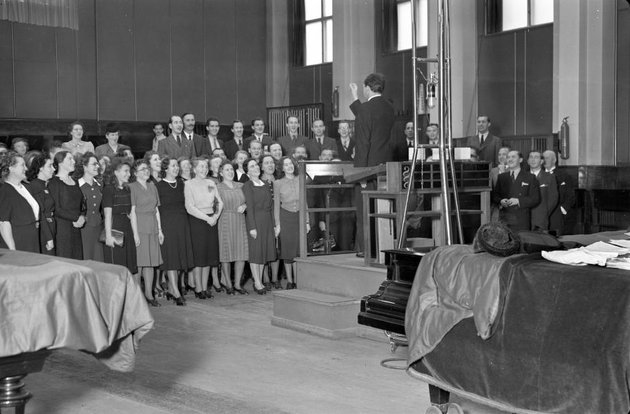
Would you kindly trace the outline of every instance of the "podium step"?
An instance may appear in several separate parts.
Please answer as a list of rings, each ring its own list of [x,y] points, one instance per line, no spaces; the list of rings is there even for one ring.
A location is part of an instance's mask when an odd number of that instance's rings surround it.
[[[338,296],[342,296],[359,299],[366,295],[376,292],[381,283],[386,279],[386,269],[372,267],[364,265],[364,259],[358,258],[353,254],[345,254],[341,255],[314,256],[296,259],[298,276],[297,281],[300,290],[305,290]]]
[[[271,321],[272,325],[291,329],[324,337],[334,339],[357,336],[359,329],[357,318],[360,308],[360,298],[343,297],[299,289],[294,290],[273,292],[274,298],[274,307]]]

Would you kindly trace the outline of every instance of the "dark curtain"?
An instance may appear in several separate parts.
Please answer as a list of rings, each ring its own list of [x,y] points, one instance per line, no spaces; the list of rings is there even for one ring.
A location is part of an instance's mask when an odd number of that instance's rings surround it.
[[[490,34],[495,33],[502,31],[502,0],[486,0],[486,34]]]
[[[382,43],[382,52],[385,53],[396,51],[397,41],[397,4],[395,0],[382,0],[382,20],[381,25],[382,37],[381,35]]]
[[[305,59],[304,53],[305,49],[304,5],[302,0],[293,0],[289,2],[289,23],[290,55],[291,63],[295,66],[303,66]]]

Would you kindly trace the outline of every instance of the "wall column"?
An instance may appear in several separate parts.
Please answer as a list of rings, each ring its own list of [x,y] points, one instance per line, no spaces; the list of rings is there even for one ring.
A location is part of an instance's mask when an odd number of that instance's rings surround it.
[[[266,82],[267,86],[266,97],[267,107],[289,106],[289,55],[288,24],[289,20],[287,2],[283,1],[267,0],[267,53]]]
[[[616,23],[616,2],[608,0],[590,0],[586,2],[576,2],[572,0],[556,0],[554,8],[554,62],[553,129],[559,131],[562,118],[568,116],[570,129],[570,158],[559,162],[565,165],[615,165],[615,79]]]
[[[334,38],[333,55],[333,88],[339,86],[339,116],[333,118],[334,120],[349,119],[355,119],[349,107],[352,101],[348,84],[354,81],[359,87],[359,98],[363,100],[361,92],[364,78],[369,74],[373,72],[375,67],[375,16],[373,3],[360,0],[345,0],[341,1],[333,1],[333,34]],[[323,96],[327,96],[325,90]],[[329,96],[332,96],[332,89]]]

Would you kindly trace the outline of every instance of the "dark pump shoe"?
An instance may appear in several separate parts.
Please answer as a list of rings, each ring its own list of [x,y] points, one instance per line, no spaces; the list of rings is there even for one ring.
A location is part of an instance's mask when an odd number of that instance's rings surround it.
[[[356,255],[356,257],[362,258],[366,257],[365,256],[364,252],[357,252]]]

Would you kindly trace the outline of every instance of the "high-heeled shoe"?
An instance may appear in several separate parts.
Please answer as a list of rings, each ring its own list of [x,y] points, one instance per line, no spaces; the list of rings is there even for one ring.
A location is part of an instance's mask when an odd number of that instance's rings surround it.
[[[166,296],[167,301],[173,300],[177,299],[169,292],[167,292],[165,296]]]
[[[147,303],[153,307],[159,307],[161,306],[159,302],[155,299],[154,298],[152,299],[144,297],[146,298]]]
[[[207,300],[208,299],[210,299],[214,297],[210,288],[208,288],[205,292]]]
[[[202,292],[195,292],[195,294],[196,298],[201,299],[207,299],[207,297],[204,291],[200,291]]]
[[[262,295],[266,294],[267,292],[267,291],[263,285],[263,288],[259,289],[254,286],[254,289],[257,294]]]
[[[223,287],[221,286],[217,287],[213,285],[214,286],[212,286],[217,293],[219,293],[223,292]],[[210,290],[209,288],[208,290]]]
[[[287,290],[291,290],[296,288],[296,284],[294,283],[287,282],[285,289]]]
[[[186,303],[181,296],[177,298],[174,298],[175,302],[177,306],[185,306],[186,304]]]
[[[264,285],[264,289],[267,291],[271,291],[272,289],[272,283],[270,282],[266,282],[262,285]]]
[[[229,295],[235,295],[235,291],[233,287],[226,287],[226,294]]]
[[[241,295],[248,295],[249,293],[248,291],[243,288],[234,288],[235,292],[239,293]]]
[[[273,282],[273,288],[279,290],[283,290],[282,285],[280,281],[275,281],[277,282]]]

